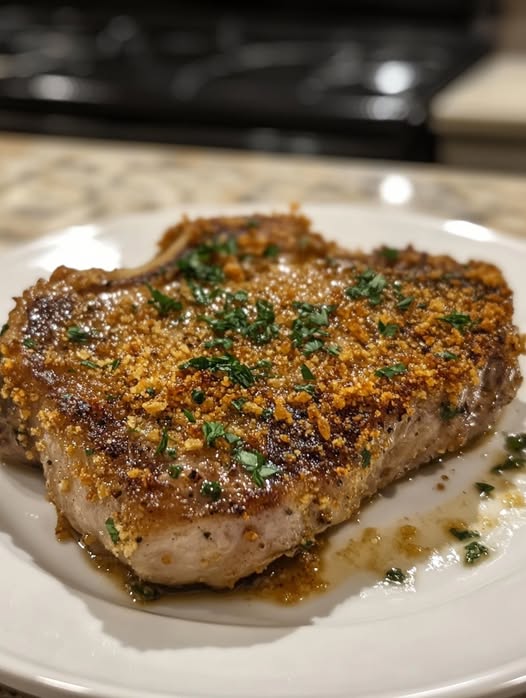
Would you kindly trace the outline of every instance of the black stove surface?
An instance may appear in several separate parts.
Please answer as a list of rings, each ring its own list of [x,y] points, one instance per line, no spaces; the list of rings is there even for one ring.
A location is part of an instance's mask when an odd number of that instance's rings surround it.
[[[57,6],[45,11],[29,4],[0,7],[0,127],[58,133],[277,150],[410,159],[431,159],[433,143],[426,125],[429,98],[485,51],[485,43],[463,27],[447,23],[378,22],[336,17],[288,19],[281,13],[252,14],[214,9],[180,12],[118,12]]]

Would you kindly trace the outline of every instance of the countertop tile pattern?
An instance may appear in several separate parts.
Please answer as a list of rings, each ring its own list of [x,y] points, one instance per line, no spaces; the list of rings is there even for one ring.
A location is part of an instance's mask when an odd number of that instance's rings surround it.
[[[435,166],[410,166],[388,163],[256,154],[150,145],[134,145],[0,134],[0,252],[68,225],[87,223],[102,218],[182,204],[274,203],[282,205],[288,203],[357,202],[411,209],[443,217],[467,220],[526,237],[526,179],[455,171]],[[19,698],[26,695],[0,685],[0,698]]]

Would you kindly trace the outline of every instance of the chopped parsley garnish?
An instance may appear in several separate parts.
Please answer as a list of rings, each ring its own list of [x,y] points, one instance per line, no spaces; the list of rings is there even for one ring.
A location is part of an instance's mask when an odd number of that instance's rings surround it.
[[[333,305],[322,305],[318,306],[307,303],[299,302],[294,302],[293,307],[298,311],[298,315],[292,323],[290,335],[294,346],[300,349],[304,355],[308,356],[324,347],[326,338],[329,333],[323,328],[329,325],[329,316],[337,307]]]
[[[94,454],[95,452],[95,450],[90,448],[86,448],[85,450],[84,448],[84,453],[88,456],[90,456]]]
[[[157,600],[161,597],[161,593],[159,589],[153,585],[142,582],[137,581],[130,585],[129,589],[133,595],[140,598],[140,600],[147,601],[153,601]]]
[[[317,391],[317,390],[316,386],[312,383],[308,383],[306,384],[302,384],[294,385],[294,390],[297,392],[305,392],[314,397],[316,395]]]
[[[235,458],[251,476],[254,483],[260,487],[264,486],[264,481],[279,472],[279,468],[266,459],[264,455],[256,451],[251,451],[242,449],[235,452]]]
[[[323,340],[318,339],[314,339],[305,343],[302,349],[304,355],[309,356],[313,353],[323,348],[324,344]]]
[[[168,447],[166,450],[166,455],[171,458],[175,458],[177,455],[177,449],[173,447]]]
[[[102,369],[102,367],[96,363],[90,360],[82,360],[81,362],[80,360],[80,365],[84,366],[91,369]]]
[[[457,360],[459,358],[457,354],[454,353],[446,350],[447,351],[437,353],[436,356],[443,359],[447,361],[453,360]]]
[[[221,497],[222,491],[221,484],[217,481],[211,481],[205,480],[201,487],[201,495],[208,497],[213,501],[217,501]]]
[[[199,370],[208,370],[213,372],[220,371],[228,375],[232,382],[236,383],[247,389],[255,382],[256,378],[251,368],[241,362],[235,357],[229,354],[223,356],[215,357],[203,356],[195,357],[179,365],[179,368],[184,369],[193,368]]]
[[[387,283],[385,276],[381,273],[377,273],[370,269],[366,269],[365,271],[358,275],[356,285],[349,287],[345,290],[345,295],[352,299],[361,299],[365,298],[369,300],[369,305],[374,306],[380,304],[383,299],[382,295]]]
[[[179,465],[171,464],[168,468],[168,472],[169,476],[173,479],[178,479],[182,472],[183,468]]]
[[[371,452],[367,449],[363,448],[361,452],[361,464],[362,468],[366,468],[369,467],[371,460]]]
[[[396,305],[397,308],[403,311],[407,310],[413,302],[415,298],[411,296],[407,296],[398,301]]]
[[[155,397],[156,393],[156,391],[153,387],[149,387],[145,389],[146,394],[151,397]]]
[[[192,398],[192,399],[195,403],[199,405],[203,403],[206,397],[204,392],[202,390],[198,389],[194,389],[191,394]]]
[[[166,295],[157,289],[153,288],[148,282],[146,285],[152,297],[148,300],[148,304],[154,306],[162,318],[172,312],[176,312],[182,310],[182,303],[173,298]]]
[[[219,337],[211,340],[206,341],[204,344],[205,348],[213,348],[220,347],[225,350],[231,349],[233,345],[233,340],[229,338],[223,337]]]
[[[495,488],[494,486],[488,483],[482,482],[474,482],[475,486],[481,495],[482,496],[489,496],[491,493]]]
[[[325,347],[325,351],[329,354],[333,356],[338,356],[341,352],[341,347],[338,345],[333,344]]]
[[[440,415],[443,421],[448,421],[450,420],[462,413],[462,408],[459,408],[446,403],[442,403],[440,407]]]
[[[225,437],[226,432],[224,427],[221,423],[212,421],[210,422],[206,422],[202,425],[202,429],[205,440],[208,446],[214,446],[216,438]]]
[[[77,326],[71,326],[66,331],[68,339],[73,342],[78,343],[85,344],[91,336],[89,331],[84,330]]]
[[[399,568],[393,567],[386,571],[384,578],[385,581],[390,583],[397,584],[403,584],[406,579],[406,574]]]
[[[187,419],[190,423],[195,423],[196,421],[196,419],[194,415],[191,411],[187,409],[182,409],[183,413]]]
[[[474,325],[470,315],[456,312],[453,312],[445,316],[440,317],[439,319],[444,322],[448,323],[456,329],[462,333],[471,326]]]
[[[211,302],[220,292],[218,289],[214,289],[210,290],[196,284],[191,281],[188,281],[188,284],[193,296],[195,302],[199,305],[209,305]]]
[[[257,299],[254,305],[255,315],[253,320],[249,319],[253,311],[246,306],[248,295],[243,290],[234,294],[227,294],[223,309],[215,313],[213,317],[203,316],[201,319],[208,323],[214,333],[221,336],[230,331],[238,333],[247,338],[255,344],[260,345],[266,344],[279,334],[279,329],[275,321],[274,307],[271,303],[263,299]]]
[[[114,371],[119,367],[121,363],[121,359],[120,358],[116,358],[111,362],[110,367],[111,365],[111,370]]]
[[[300,367],[301,372],[302,376],[305,380],[315,380],[315,376],[306,364],[302,363]]]
[[[239,412],[242,412],[244,404],[247,402],[247,398],[239,397],[241,398],[236,398],[231,401],[231,405]]]
[[[464,560],[466,564],[473,564],[478,561],[483,557],[489,555],[489,549],[484,545],[478,541],[473,541],[466,546],[465,547],[465,556]]]
[[[512,470],[521,469],[525,463],[525,459],[515,456],[509,455],[504,461],[496,465],[491,468],[491,472],[499,474],[507,470]]]
[[[264,421],[268,420],[273,417],[274,413],[273,409],[271,408],[264,408],[260,416]]]
[[[3,336],[8,329],[9,329],[9,325],[8,323],[4,323],[1,328],[0,331],[0,336]]]
[[[506,449],[511,452],[516,453],[526,450],[526,433],[518,433],[516,434],[509,434],[506,436],[505,445]]]
[[[386,260],[391,261],[395,261],[398,259],[400,251],[397,249],[384,246],[379,250]]]
[[[118,543],[120,539],[120,535],[118,530],[115,525],[113,518],[109,517],[105,522],[105,526],[110,538],[114,544]]]
[[[166,452],[168,445],[169,440],[168,431],[165,427],[162,432],[161,438],[155,452],[157,454],[163,454]]]
[[[375,375],[379,377],[384,377],[390,379],[397,375],[399,375],[407,372],[407,367],[402,363],[398,363],[375,370]]]
[[[462,541],[480,537],[480,533],[478,531],[466,529],[460,529],[452,527],[449,530],[450,533],[459,540]]]
[[[391,338],[395,336],[399,329],[399,324],[390,323],[384,324],[381,320],[378,323],[378,328],[381,335],[388,338]]]
[[[263,256],[266,257],[270,258],[274,258],[278,256],[280,252],[280,248],[276,245],[271,243],[272,244],[267,245],[267,246],[263,252]]]
[[[275,323],[275,316],[274,309],[271,303],[265,300],[256,300],[256,318],[243,330],[242,334],[255,344],[261,345],[266,344],[278,335],[279,331],[278,327]]]
[[[26,348],[30,349],[34,349],[36,346],[36,344],[34,340],[30,338],[26,338],[23,340],[23,344]]]
[[[185,254],[178,260],[177,265],[187,280],[192,279],[214,284],[221,283],[224,279],[224,273],[222,268],[212,263],[212,260],[218,253],[235,254],[237,247],[234,239],[233,238],[224,243],[205,243],[190,251]]]

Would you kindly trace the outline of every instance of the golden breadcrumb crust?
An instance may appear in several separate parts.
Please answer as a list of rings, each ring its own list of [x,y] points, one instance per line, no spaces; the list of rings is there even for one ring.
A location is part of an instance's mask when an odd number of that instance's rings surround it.
[[[311,232],[307,218],[293,215],[184,221],[167,232],[161,241],[160,254],[165,254],[183,235],[188,243],[169,261],[134,274],[58,269],[49,281],[40,281],[19,299],[1,341],[2,398],[17,410],[19,444],[36,460],[45,430],[62,440],[71,459],[71,478],[79,478],[93,501],[113,498],[119,527],[137,534],[170,518],[189,519],[221,512],[244,516],[280,499],[298,480],[339,479],[348,477],[380,452],[391,427],[434,396],[441,396],[444,420],[462,410],[462,390],[477,384],[482,367],[496,354],[505,362],[515,362],[521,346],[513,324],[511,293],[497,267],[476,260],[463,265],[446,256],[432,256],[409,248],[397,251],[385,247],[370,254],[347,251]],[[225,368],[184,364],[202,357],[225,357]],[[212,422],[220,435],[205,442]]]

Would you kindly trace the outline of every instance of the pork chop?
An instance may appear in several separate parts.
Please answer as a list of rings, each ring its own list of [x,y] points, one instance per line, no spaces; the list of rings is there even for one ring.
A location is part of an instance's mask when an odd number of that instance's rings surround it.
[[[42,463],[49,498],[79,533],[99,542],[145,580],[170,585],[197,583],[226,588],[356,513],[362,501],[415,467],[449,451],[455,451],[486,429],[514,396],[521,380],[517,359],[521,346],[512,318],[512,295],[498,268],[481,261],[460,264],[449,257],[384,247],[369,254],[347,251],[311,232],[308,220],[300,215],[260,216],[186,220],[164,233],[157,256],[143,268],[117,271],[57,269],[49,280],[40,280],[19,297],[0,338],[3,455]]]

